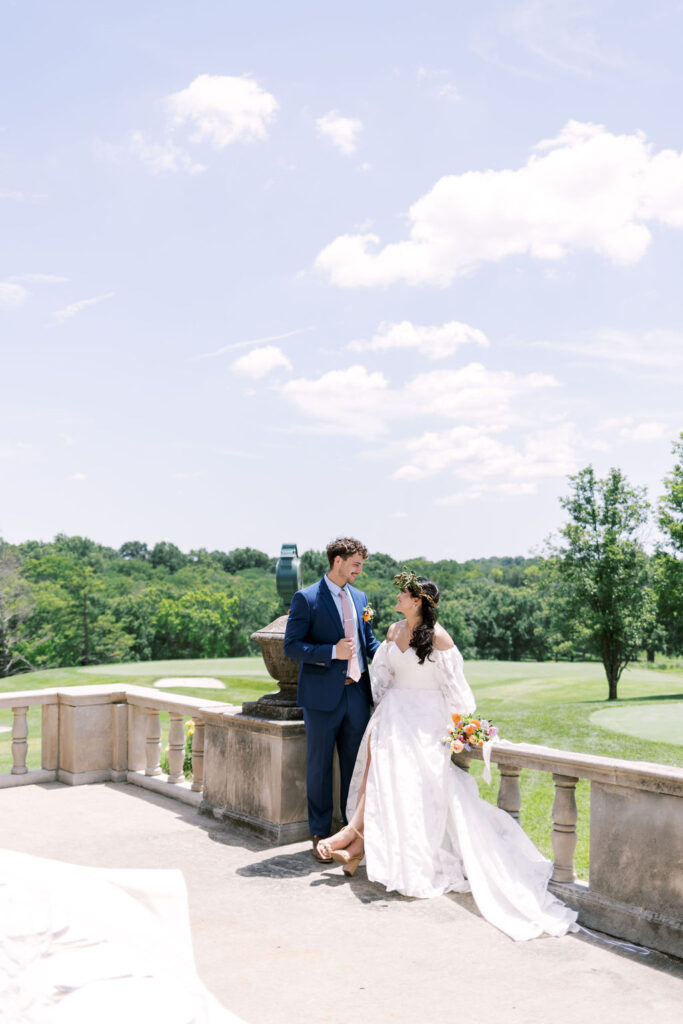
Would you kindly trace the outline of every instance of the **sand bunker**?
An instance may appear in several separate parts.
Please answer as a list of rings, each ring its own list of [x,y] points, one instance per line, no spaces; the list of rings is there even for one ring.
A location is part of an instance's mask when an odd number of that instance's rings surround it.
[[[218,679],[205,677],[170,677],[160,679],[154,682],[153,686],[157,688],[174,688],[179,687],[184,688],[207,689],[225,689],[225,684]]]

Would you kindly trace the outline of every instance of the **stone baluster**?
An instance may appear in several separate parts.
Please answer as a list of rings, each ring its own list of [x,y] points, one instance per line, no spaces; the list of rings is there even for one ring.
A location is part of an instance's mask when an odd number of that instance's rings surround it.
[[[555,786],[555,797],[552,810],[553,823],[552,842],[554,857],[552,880],[559,882],[574,882],[576,878],[573,861],[577,840],[576,828],[577,816],[577,809],[575,797],[575,789],[578,778],[552,773]]]
[[[161,740],[160,717],[159,712],[155,709],[147,708],[146,764],[145,775],[150,776],[156,776],[161,774],[160,758],[161,752]]]
[[[12,737],[12,745],[13,765],[10,774],[19,775],[27,774],[26,762],[28,746],[27,739],[28,735],[27,722],[28,706],[12,707],[13,716]]]
[[[185,744],[184,722],[183,713],[169,712],[170,725],[169,732],[169,749],[168,754],[169,766],[168,783],[175,784],[184,781],[184,766]]]
[[[519,782],[521,767],[517,766],[498,764],[501,778],[497,800],[497,805],[519,822],[521,803],[521,796]]]
[[[194,717],[193,720],[194,730],[192,740],[192,781],[191,790],[197,792],[201,792],[203,788],[204,762],[204,739],[205,727],[204,723],[200,718]]]
[[[42,720],[41,735],[41,769],[54,771],[58,770],[59,754],[59,706],[55,704],[44,704],[41,713]]]

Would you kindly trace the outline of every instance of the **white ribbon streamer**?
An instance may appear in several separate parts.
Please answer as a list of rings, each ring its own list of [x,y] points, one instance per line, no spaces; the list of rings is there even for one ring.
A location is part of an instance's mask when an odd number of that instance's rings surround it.
[[[483,778],[486,784],[491,784],[491,767],[490,769],[492,748],[493,744],[500,742],[497,736],[485,742],[482,751],[484,765]]]

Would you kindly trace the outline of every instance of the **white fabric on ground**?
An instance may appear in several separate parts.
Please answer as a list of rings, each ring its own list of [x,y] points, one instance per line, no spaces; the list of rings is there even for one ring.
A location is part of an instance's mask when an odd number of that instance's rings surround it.
[[[198,978],[194,966],[186,887],[179,870],[116,870],[83,867],[0,849],[0,1021],[7,1024],[118,1024],[122,1021],[160,1020],[167,1024],[240,1024],[240,1019],[223,1008]]]

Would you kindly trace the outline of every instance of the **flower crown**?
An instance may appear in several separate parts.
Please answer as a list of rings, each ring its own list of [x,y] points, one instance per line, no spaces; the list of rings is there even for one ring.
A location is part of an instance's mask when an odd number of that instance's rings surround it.
[[[420,585],[415,572],[404,567],[403,571],[394,576],[394,582],[395,586],[399,587],[401,591],[408,590],[414,597],[422,596],[420,590]]]
[[[422,589],[421,585],[415,572],[404,567],[403,571],[394,576],[394,584],[402,591],[408,591],[412,596],[424,599],[434,608],[436,603],[432,596]]]

